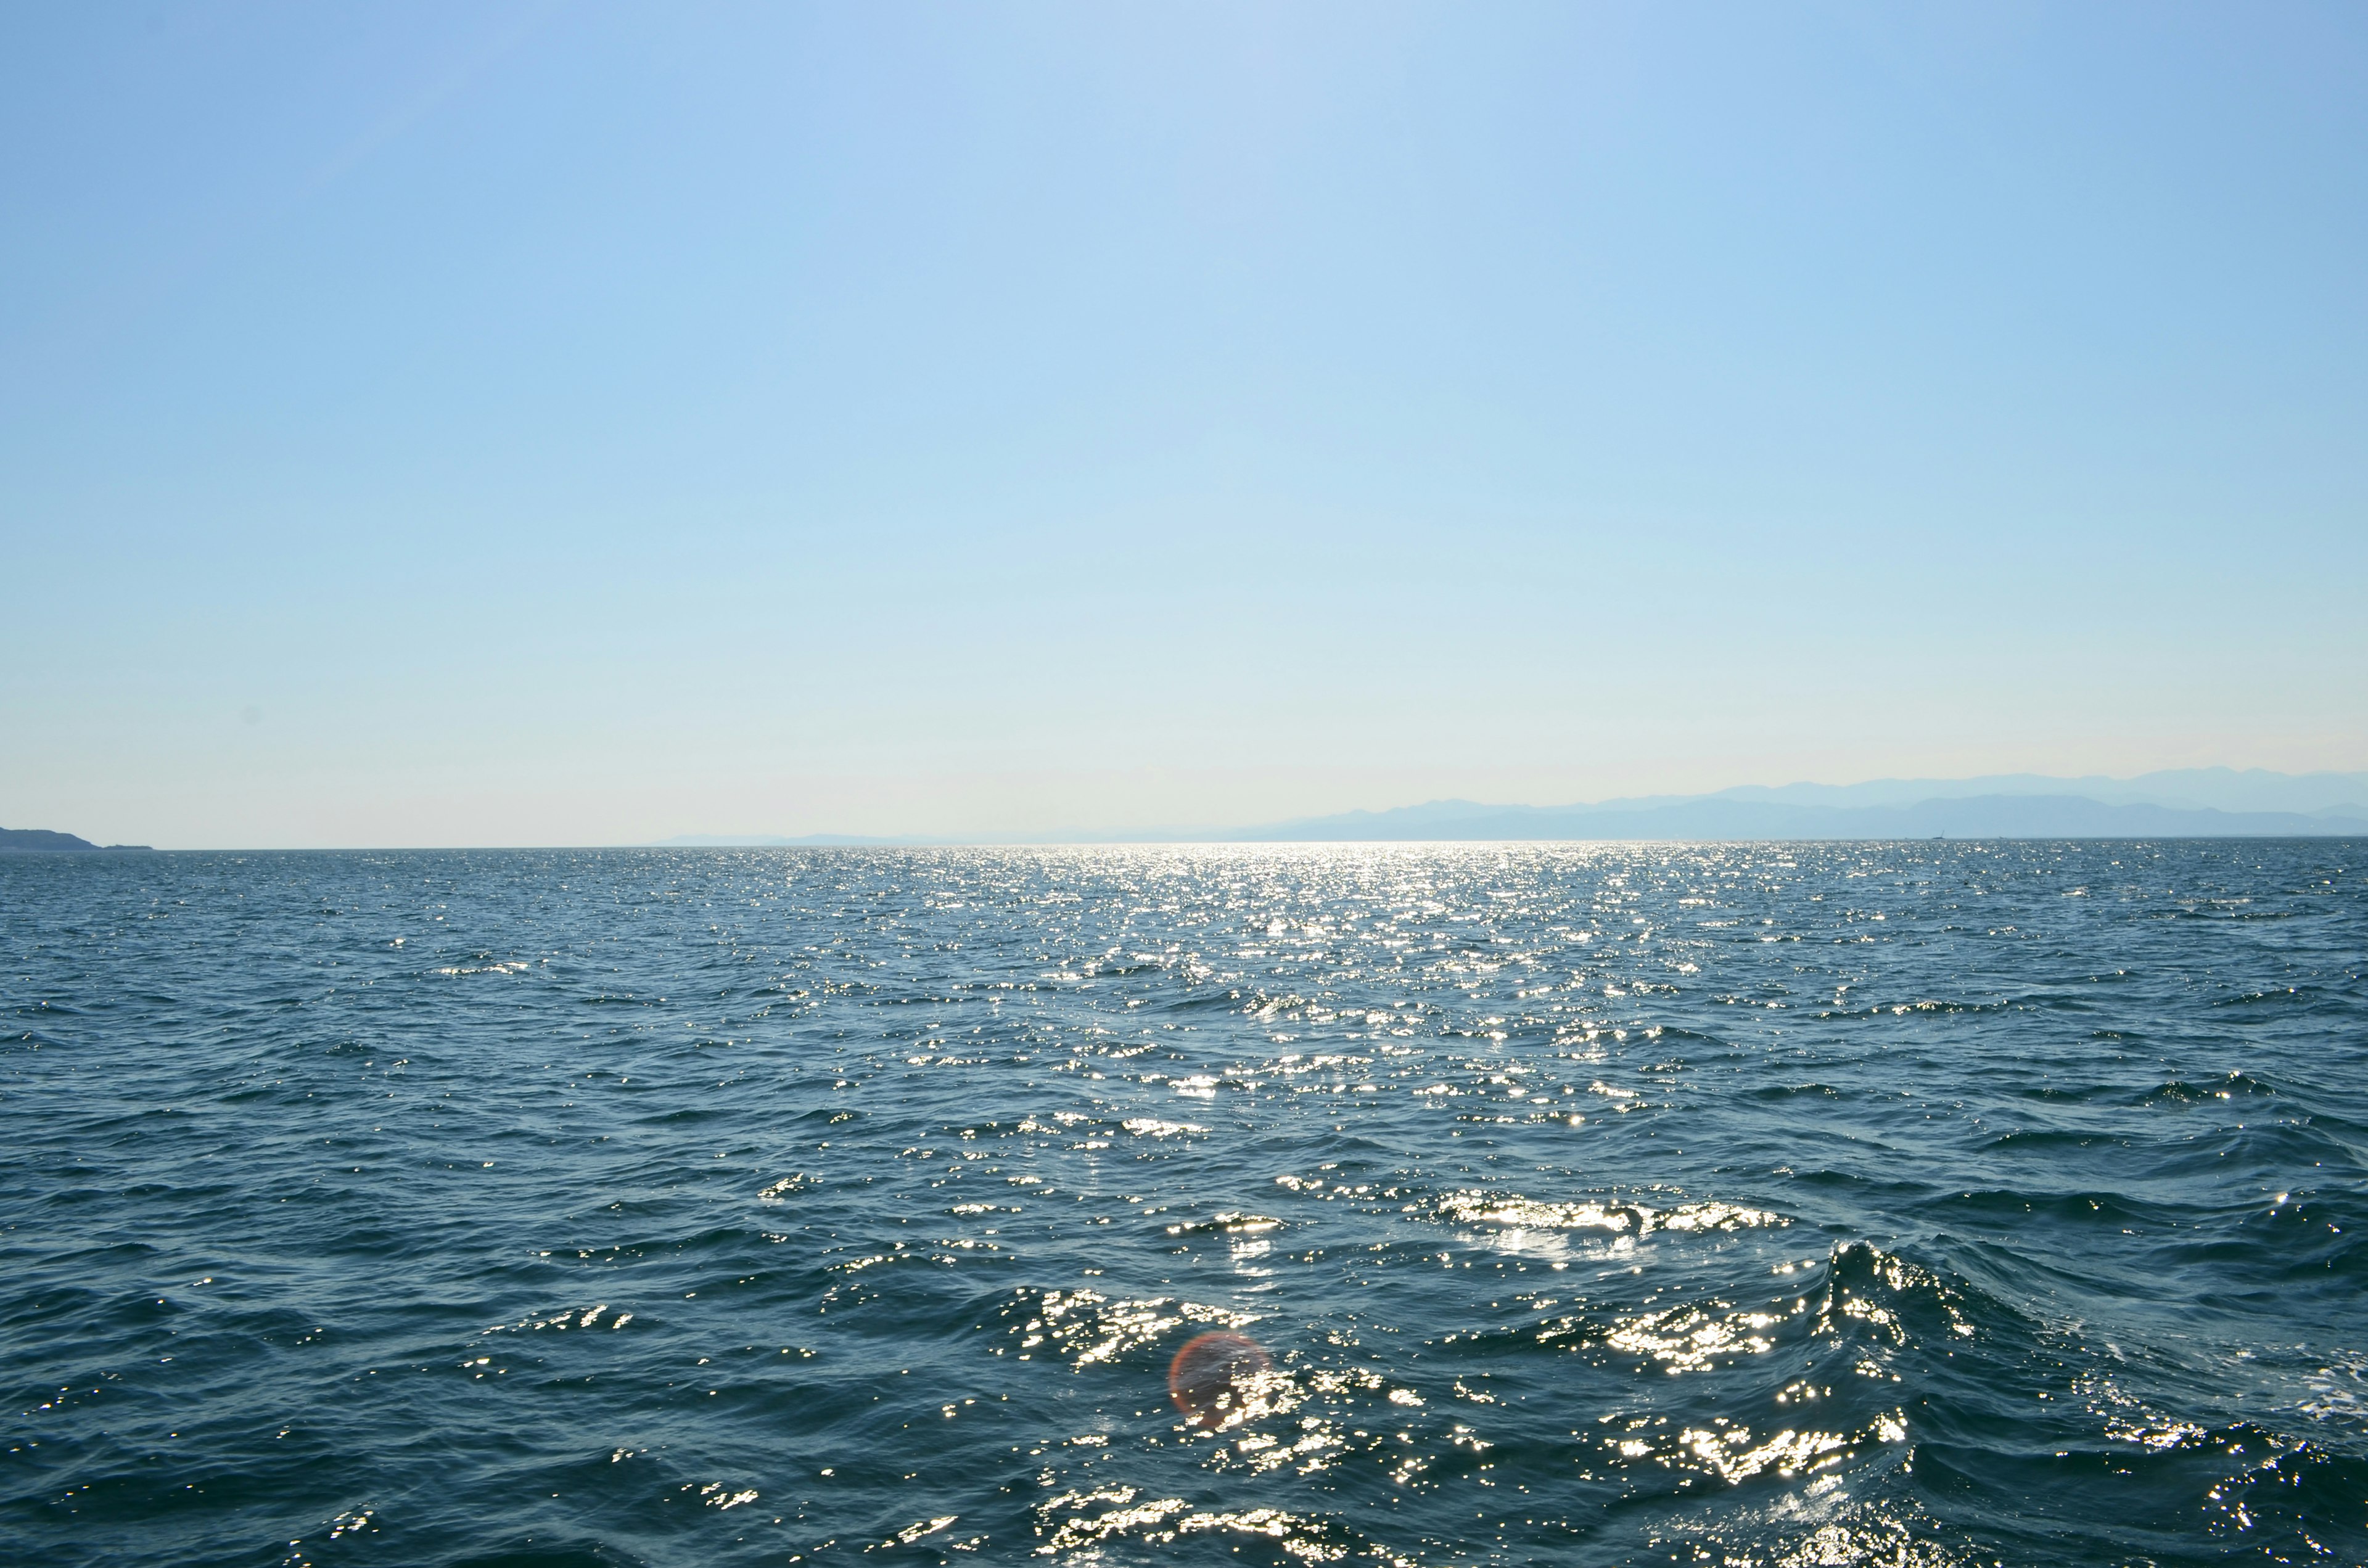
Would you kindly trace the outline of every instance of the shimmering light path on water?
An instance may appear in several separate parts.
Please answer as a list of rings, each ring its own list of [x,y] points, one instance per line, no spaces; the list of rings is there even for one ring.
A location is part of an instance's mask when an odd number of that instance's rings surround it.
[[[0,1371],[7,1394],[0,1558],[55,1564],[1137,1562],[2167,1563],[2368,1560],[2368,845],[2225,843],[65,856],[0,861]],[[1217,1431],[1185,1426],[1165,1382],[1176,1349],[1212,1328],[1252,1335],[1275,1361],[1256,1420]]]

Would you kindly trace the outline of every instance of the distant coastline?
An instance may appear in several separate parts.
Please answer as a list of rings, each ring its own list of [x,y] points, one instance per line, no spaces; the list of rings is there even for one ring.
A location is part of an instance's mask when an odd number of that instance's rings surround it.
[[[152,846],[136,845],[98,845],[71,834],[50,830],[0,828],[0,854],[96,852],[102,853],[129,852],[154,853]]]
[[[1258,824],[880,835],[818,833],[800,835],[689,834],[643,843],[659,848],[1479,842],[1699,842],[2368,838],[2368,773],[2286,774],[2221,767],[2162,771],[2125,779],[2004,774],[1961,779],[1884,779],[1844,785],[1739,786],[1707,794],[1637,797],[1550,807],[1444,799],[1381,810],[1358,810]],[[97,844],[71,832],[0,827],[0,856],[156,853],[150,845]]]
[[[1679,840],[1683,841],[2368,837],[2368,773],[2286,774],[2221,767],[2162,771],[2128,779],[2004,775],[1962,779],[1886,779],[1851,785],[1741,786],[1704,795],[1644,797],[1565,806],[1538,806],[1445,800],[1381,811],[1358,811],[1251,826],[999,835],[870,836],[835,833],[796,836],[688,835],[658,841],[661,847],[888,846],[1018,844]]]

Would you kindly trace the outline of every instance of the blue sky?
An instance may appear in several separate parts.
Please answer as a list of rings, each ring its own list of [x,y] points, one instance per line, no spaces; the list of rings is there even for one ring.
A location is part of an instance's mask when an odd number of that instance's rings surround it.
[[[997,832],[1244,823],[1450,795],[1540,802],[1804,778],[2178,767],[2368,767],[2368,11],[2344,6],[13,6],[0,23],[0,823],[172,845],[610,843],[692,832]]]

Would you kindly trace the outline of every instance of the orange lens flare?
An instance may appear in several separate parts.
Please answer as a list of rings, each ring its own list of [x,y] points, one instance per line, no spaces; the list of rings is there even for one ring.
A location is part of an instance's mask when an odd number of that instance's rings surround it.
[[[1250,1414],[1252,1386],[1273,1372],[1271,1358],[1254,1341],[1241,1334],[1212,1331],[1191,1339],[1175,1355],[1168,1371],[1168,1385],[1172,1399],[1190,1425],[1215,1428],[1230,1426]]]

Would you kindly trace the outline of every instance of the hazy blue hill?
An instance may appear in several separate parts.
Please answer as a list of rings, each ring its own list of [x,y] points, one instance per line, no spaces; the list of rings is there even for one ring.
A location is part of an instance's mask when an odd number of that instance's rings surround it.
[[[2078,795],[1998,793],[1928,800],[1896,805],[1826,805],[1723,795],[1645,805],[1625,802],[1565,808],[1498,807],[1443,812],[1429,807],[1315,819],[1246,833],[1241,836],[1257,841],[1565,839],[1830,839],[1949,837],[2135,837],[2368,835],[2368,812],[2309,814],[2292,812],[2235,812],[2142,803],[2111,803]]]
[[[2262,770],[2212,767],[2157,771],[2122,780],[2100,776],[2064,778],[2022,774],[1988,776],[1962,779],[1881,779],[1849,785],[1798,783],[1774,787],[1745,786],[1716,791],[1713,798],[1825,806],[1909,806],[1933,800],[1991,796],[2043,796],[2080,797],[2110,805],[2138,804],[2233,812],[2290,812],[2306,814],[2335,811],[2368,820],[2368,774],[2334,772],[2291,775]]]
[[[149,846],[122,845],[101,846],[74,835],[50,830],[0,828],[0,853],[43,853],[89,851],[147,851]]]
[[[1039,835],[1036,843],[1284,842],[1679,839],[1852,839],[1917,837],[2075,838],[2368,835],[2368,774],[2330,772],[2298,775],[2215,767],[2158,771],[2126,779],[2001,775],[1965,779],[1886,779],[1847,785],[1741,786],[1704,795],[1659,795],[1559,806],[1490,804],[1454,798],[1380,811],[1361,810],[1250,827],[1166,829]],[[871,846],[1028,841],[1012,834],[984,838],[890,837],[820,834],[803,836],[683,835],[663,841],[668,846]]]

